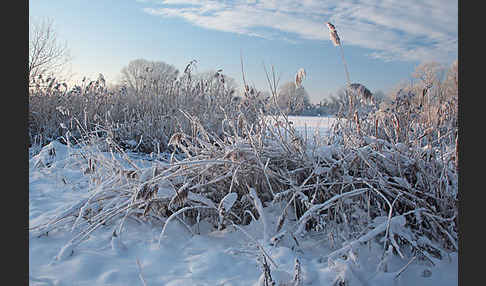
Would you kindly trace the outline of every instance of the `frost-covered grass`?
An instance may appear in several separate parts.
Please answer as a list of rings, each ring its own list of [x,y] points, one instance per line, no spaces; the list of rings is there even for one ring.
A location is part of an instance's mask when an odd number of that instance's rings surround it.
[[[221,134],[221,122],[228,118],[233,119],[243,112],[248,120],[255,120],[259,114],[259,101],[248,95],[244,101],[239,101],[234,88],[223,83],[219,78],[199,79],[186,73],[175,81],[156,89],[148,89],[138,93],[128,90],[119,90],[113,87],[106,87],[102,81],[84,82],[69,89],[51,78],[46,81],[40,79],[29,92],[29,142],[31,146],[45,145],[54,140],[60,140],[68,130],[73,138],[80,140],[87,134],[95,134],[100,137],[109,137],[124,149],[147,153],[165,152],[170,138],[175,133],[180,131],[188,133],[192,132],[188,115],[197,117],[206,129],[217,134]]]
[[[258,285],[272,280],[283,285],[394,285],[457,285],[457,175],[451,152],[436,153],[438,144],[427,148],[361,134],[360,140],[352,139],[354,128],[340,133],[334,130],[350,121],[336,119],[289,117],[293,125],[281,124],[253,124],[243,116],[222,126],[223,139],[206,130],[195,117],[191,119],[193,133],[176,133],[168,140],[174,152],[156,157],[140,156],[125,152],[113,141],[91,137],[77,145],[67,146],[55,141],[32,155],[29,164],[29,244],[30,284],[35,285],[72,285],[73,280],[80,285]],[[325,136],[317,136],[310,127],[320,129]]]

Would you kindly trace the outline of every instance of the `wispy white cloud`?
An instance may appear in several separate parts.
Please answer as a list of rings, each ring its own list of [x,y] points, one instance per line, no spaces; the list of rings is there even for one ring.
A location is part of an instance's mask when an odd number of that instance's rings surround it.
[[[371,49],[369,56],[385,60],[420,61],[425,60],[450,61],[457,57],[458,21],[458,0],[368,0],[340,1],[306,0],[295,1],[283,0],[234,0],[230,1],[200,0],[136,0],[141,2],[150,3],[150,7],[146,7],[144,11],[152,15],[182,18],[193,24],[204,28],[268,38],[276,38],[276,32],[286,32],[294,37],[285,36],[288,40],[297,41],[304,39],[313,40],[329,40],[328,30],[324,23],[330,21],[335,25],[341,38],[343,45],[352,45]]]

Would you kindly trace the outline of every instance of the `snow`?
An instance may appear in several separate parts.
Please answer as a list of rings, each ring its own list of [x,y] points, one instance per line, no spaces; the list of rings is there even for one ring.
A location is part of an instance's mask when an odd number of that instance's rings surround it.
[[[395,255],[390,257],[387,272],[376,268],[383,253],[383,243],[370,240],[367,244],[357,243],[348,248],[346,258],[328,256],[337,250],[326,238],[317,234],[299,238],[299,246],[287,236],[274,245],[267,240],[267,233],[275,229],[282,205],[264,206],[254,198],[260,212],[264,212],[265,225],[260,221],[253,221],[240,229],[230,226],[220,231],[205,222],[193,227],[193,234],[176,219],[165,225],[164,237],[160,237],[164,224],[150,225],[128,219],[120,233],[116,224],[109,224],[91,233],[88,239],[79,244],[71,243],[75,235],[69,228],[63,231],[53,231],[41,236],[34,231],[29,231],[29,285],[199,285],[263,285],[260,244],[278,268],[269,262],[272,277],[277,285],[292,282],[296,258],[301,263],[302,285],[334,285],[341,278],[345,278],[350,285],[458,285],[458,256],[456,252],[441,260],[435,260],[435,266],[431,267],[415,259],[396,279],[397,274],[410,261]],[[94,194],[89,192],[91,181],[80,167],[74,149],[54,141],[29,159],[29,226],[33,227],[42,224],[71,211],[88,200]],[[305,117],[290,117],[302,132],[306,129],[326,133],[333,119]],[[230,192],[220,206],[229,211],[234,204],[235,196]],[[392,226],[403,223],[399,217],[392,220]],[[324,157],[331,156],[324,146],[321,151]],[[143,159],[133,160],[143,165]]]
[[[335,117],[328,117],[306,116],[288,116],[288,120],[291,125],[305,138],[310,140],[315,136],[324,136],[328,135],[332,126],[337,120]],[[267,120],[274,126],[278,126],[278,123],[275,121],[284,122],[284,118],[280,117],[276,120],[271,116],[267,116]]]

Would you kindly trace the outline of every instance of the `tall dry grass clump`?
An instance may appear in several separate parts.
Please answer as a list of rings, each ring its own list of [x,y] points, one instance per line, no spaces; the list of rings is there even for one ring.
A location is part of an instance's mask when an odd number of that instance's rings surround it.
[[[257,220],[262,222],[263,243],[273,245],[295,243],[309,235],[315,234],[332,239],[335,248],[327,257],[331,262],[347,254],[351,248],[377,240],[383,242],[384,258],[390,249],[403,258],[417,257],[425,263],[434,264],[435,259],[447,256],[448,251],[458,251],[457,190],[457,174],[449,161],[441,159],[435,150],[369,135],[369,119],[357,114],[360,126],[360,132],[343,126],[331,136],[310,142],[295,130],[283,113],[279,127],[268,123],[269,118],[260,114],[258,122],[251,122],[242,111],[235,118],[226,116],[221,123],[223,136],[207,129],[197,116],[183,112],[190,125],[189,132],[181,131],[173,134],[167,143],[173,147],[173,154],[164,161],[154,160],[149,167],[135,164],[127,153],[114,141],[108,141],[107,152],[93,147],[89,140],[72,150],[83,155],[79,157],[86,176],[95,179],[89,193],[93,195],[41,225],[32,226],[31,231],[39,235],[68,229],[74,232],[73,239],[68,243],[72,250],[85,241],[92,232],[103,227],[116,228],[118,234],[123,230],[127,217],[162,228],[158,241],[164,240],[167,225],[177,220],[191,232],[197,235],[198,224],[205,222],[217,229],[230,228],[248,235],[241,226]],[[277,216],[269,216],[263,207],[274,207],[279,212]],[[253,240],[263,257],[272,262],[258,241]],[[96,138],[95,134],[87,133],[85,139]],[[121,156],[113,156],[113,151]]]
[[[222,135],[221,123],[226,116],[235,120],[240,111],[251,117],[249,112],[259,112],[254,100],[248,96],[239,101],[236,89],[225,84],[223,75],[219,73],[209,78],[199,78],[192,74],[189,68],[178,80],[161,87],[157,85],[157,90],[148,88],[136,94],[127,89],[108,88],[101,77],[94,81],[83,81],[81,85],[68,89],[67,85],[58,83],[53,79],[45,80],[41,78],[32,86],[29,96],[29,134],[30,144],[45,145],[53,140],[60,139],[69,131],[71,135],[79,139],[86,134],[95,133],[101,138],[108,137],[124,148],[146,153],[155,152],[163,152],[167,150],[170,137],[179,130],[191,134],[191,125],[184,113],[197,116],[206,129],[213,131],[217,134]]]
[[[431,83],[420,82],[400,89],[391,95],[391,100],[380,105],[357,101],[354,101],[353,106],[348,109],[355,111],[351,114],[343,110],[339,114],[343,119],[340,123],[339,132],[346,133],[343,140],[352,144],[361,144],[363,135],[373,136],[394,144],[401,143],[408,147],[416,147],[432,149],[444,159],[451,155],[454,160],[455,156],[453,153],[458,132],[458,101],[457,84],[452,76],[443,80],[438,80]]]

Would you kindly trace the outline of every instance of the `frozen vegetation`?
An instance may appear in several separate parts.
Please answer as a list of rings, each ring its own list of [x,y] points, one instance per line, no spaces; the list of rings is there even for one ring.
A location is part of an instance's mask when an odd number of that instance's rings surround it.
[[[394,144],[373,137],[365,138],[364,146],[348,149],[343,145],[333,143],[328,133],[340,121],[335,118],[288,117],[291,125],[268,124],[268,142],[262,138],[230,136],[230,142],[210,142],[209,134],[202,133],[197,142],[190,142],[183,133],[174,135],[170,142],[186,151],[178,160],[175,154],[144,155],[128,151],[115,152],[117,146],[108,140],[70,145],[54,141],[38,150],[31,149],[29,164],[29,285],[273,285],[328,285],[457,285],[457,238],[453,229],[455,212],[442,210],[441,202],[427,202],[433,195],[425,184],[440,184],[441,176],[456,178],[446,166],[437,166],[419,158],[427,155],[435,156],[426,150],[413,150],[400,143]],[[455,183],[442,189],[441,199],[454,200],[458,188]],[[423,177],[414,181],[408,176],[418,176],[422,168]],[[308,146],[295,142],[297,137],[307,141]],[[430,174],[429,168],[436,168],[436,173]],[[329,136],[325,140],[315,134]],[[417,169],[411,174],[413,163]]]
[[[70,89],[52,79],[35,78],[29,94],[29,285],[415,285],[457,285],[459,227],[458,216],[458,192],[457,62],[452,66],[445,80],[436,80],[427,65],[417,68],[419,83],[396,90],[386,101],[379,102],[348,89],[336,104],[339,108],[334,116],[322,117],[289,116],[280,99],[274,73],[268,76],[270,95],[245,85],[241,95],[219,71],[209,76],[191,74],[192,61],[182,75],[139,90],[119,90],[105,86],[103,77]],[[304,72],[297,77],[294,90],[300,89]]]

